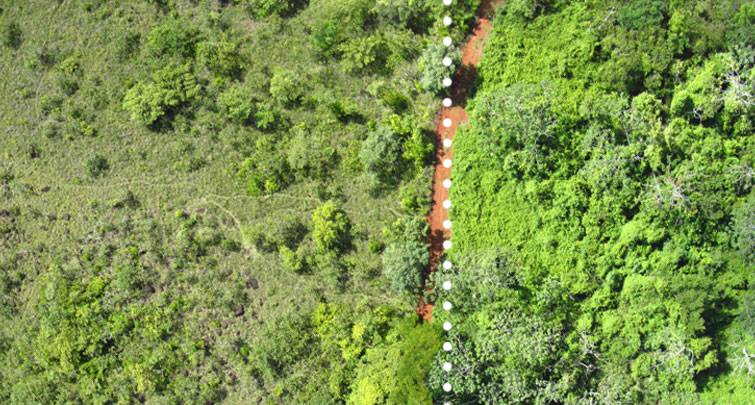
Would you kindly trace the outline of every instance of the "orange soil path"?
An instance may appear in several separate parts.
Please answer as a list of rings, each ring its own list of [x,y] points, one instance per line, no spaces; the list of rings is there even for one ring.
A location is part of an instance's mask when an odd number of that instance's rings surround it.
[[[468,116],[465,110],[466,100],[469,92],[473,85],[483,48],[492,28],[490,17],[495,7],[502,1],[498,0],[483,0],[477,13],[476,24],[463,49],[461,66],[457,70],[449,93],[454,105],[450,107],[443,107],[438,115],[435,133],[436,153],[436,160],[433,184],[432,208],[428,216],[428,221],[430,228],[430,262],[428,272],[435,272],[443,252],[443,241],[451,238],[451,231],[443,229],[443,223],[448,217],[448,210],[442,206],[443,202],[448,199],[448,190],[444,188],[442,184],[443,180],[451,178],[451,168],[443,167],[443,160],[452,159],[453,144],[447,150],[443,145],[443,139],[453,139],[459,125],[468,121]],[[418,309],[419,316],[425,320],[431,320],[433,305],[421,300]],[[443,127],[443,121],[447,118],[452,119],[452,125],[448,128]]]

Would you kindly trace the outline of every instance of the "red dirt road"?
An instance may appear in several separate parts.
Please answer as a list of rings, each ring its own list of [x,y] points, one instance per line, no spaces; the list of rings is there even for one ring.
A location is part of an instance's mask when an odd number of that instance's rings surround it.
[[[444,160],[448,159],[452,160],[453,143],[450,148],[445,148],[443,144],[444,138],[452,141],[459,125],[467,122],[468,118],[465,108],[467,96],[473,85],[483,48],[492,28],[490,17],[496,7],[502,0],[483,0],[477,14],[476,24],[462,49],[462,62],[457,70],[449,93],[453,103],[451,107],[442,107],[437,120],[435,133],[436,147],[436,161],[433,182],[433,189],[432,208],[428,216],[428,221],[430,228],[430,257],[429,272],[435,272],[444,250],[442,245],[445,240],[450,240],[451,231],[443,228],[443,222],[448,219],[448,210],[441,205],[448,199],[448,191],[442,184],[444,180],[451,179],[451,169],[443,165]],[[421,318],[425,320],[431,320],[433,305],[422,300],[419,305],[418,312]],[[444,127],[442,122],[446,119],[452,119],[452,125],[448,128]]]

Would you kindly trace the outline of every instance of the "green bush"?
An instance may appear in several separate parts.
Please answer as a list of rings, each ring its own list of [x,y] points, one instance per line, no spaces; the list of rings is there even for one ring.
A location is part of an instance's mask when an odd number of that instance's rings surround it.
[[[638,30],[650,27],[660,27],[663,23],[666,16],[664,15],[668,10],[668,1],[664,0],[641,0],[628,3],[618,10],[618,20],[620,24],[630,30]]]
[[[126,60],[137,53],[141,44],[141,34],[137,32],[127,32],[118,43],[117,55],[120,60]]]
[[[228,120],[239,123],[246,123],[252,118],[254,110],[254,106],[251,95],[249,94],[248,90],[241,86],[234,86],[219,95],[218,100],[218,104]]]
[[[274,72],[270,82],[270,87],[269,92],[273,99],[284,105],[292,105],[298,103],[302,98],[305,93],[305,88],[306,84],[301,79],[300,75],[292,71],[283,69],[278,69]]]
[[[191,21],[181,18],[172,17],[165,20],[159,25],[153,28],[148,35],[147,39],[147,43],[150,53],[156,56],[166,56],[175,55],[187,57],[194,57],[195,49],[200,36],[199,30],[194,27]]]
[[[421,173],[423,169],[427,166],[431,159],[435,148],[431,138],[420,128],[414,127],[411,133],[404,142],[402,157],[413,165],[416,173]]]
[[[110,168],[109,164],[106,158],[98,154],[95,154],[89,158],[84,162],[84,166],[88,175],[92,177],[99,177],[106,173]]]
[[[273,130],[279,127],[282,123],[282,119],[280,111],[268,102],[256,103],[256,111],[254,115],[255,125],[258,129],[265,130]]]
[[[420,80],[420,84],[422,88],[430,92],[439,93],[443,92],[445,88],[442,83],[444,78],[453,78],[456,68],[459,63],[459,51],[454,47],[445,47],[443,44],[431,43],[423,52],[418,61],[418,66],[421,73]],[[449,66],[445,66],[442,62],[445,57],[451,58],[453,63]]]
[[[287,158],[289,167],[296,171],[297,175],[304,178],[317,179],[326,179],[329,172],[336,166],[337,162],[336,150],[330,145],[328,137],[323,132],[315,130],[309,130],[302,126],[292,128],[294,135],[290,138],[287,147]]]
[[[316,209],[312,215],[313,230],[312,235],[316,245],[320,251],[338,251],[346,249],[350,243],[350,222],[345,212],[338,207],[334,201],[328,201]]]
[[[257,196],[271,194],[280,191],[289,185],[292,179],[292,174],[285,158],[285,151],[281,149],[277,140],[269,136],[265,136],[256,140],[253,151],[241,163],[236,172],[238,179],[242,181],[246,186],[248,194],[252,196]]]
[[[197,60],[211,71],[220,75],[232,77],[239,75],[242,69],[243,60],[239,50],[240,44],[232,40],[226,35],[222,35],[215,41],[206,41],[200,42],[197,46]]]
[[[387,246],[382,255],[385,276],[390,282],[393,289],[398,292],[411,295],[417,293],[422,284],[424,270],[429,262],[429,245],[426,241],[427,229],[427,222],[419,216],[397,222],[393,227],[395,234],[392,241]]]
[[[296,10],[304,1],[299,0],[237,0],[243,4],[248,11],[257,18],[265,18],[273,15],[286,16]]]
[[[370,132],[362,145],[360,153],[360,157],[368,172],[375,179],[380,182],[388,184],[394,184],[399,180],[402,163],[402,143],[400,137],[387,127],[381,126]]]
[[[432,191],[431,186],[426,182],[426,177],[419,175],[410,181],[403,184],[399,190],[398,198],[400,199],[401,205],[404,211],[411,215],[422,216],[428,214],[428,208],[431,204],[432,200]],[[423,172],[429,173],[431,169],[425,168]]]
[[[432,404],[432,395],[425,382],[427,371],[432,361],[435,351],[429,348],[440,346],[439,331],[430,324],[416,325],[413,320],[407,319],[394,324],[381,344],[366,351],[365,359],[357,366],[350,396],[346,403],[357,405],[400,404]]]
[[[551,0],[513,0],[505,2],[505,11],[514,15],[528,19],[532,19],[545,10],[549,4]]]
[[[131,119],[146,125],[151,125],[168,114],[176,111],[181,106],[195,99],[202,89],[188,64],[182,65],[171,64],[155,72],[152,76],[152,83],[139,82],[126,92],[123,103],[123,108],[130,113]]]
[[[305,260],[302,256],[299,251],[284,246],[279,247],[279,254],[284,267],[296,273],[302,273],[306,268],[306,264]]]
[[[22,42],[22,32],[18,23],[14,22],[9,22],[11,23],[4,24],[2,28],[2,33],[0,33],[0,36],[2,36],[2,43],[7,47],[14,49],[18,49]]]
[[[367,0],[319,0],[310,6],[314,14],[311,30],[311,39],[317,50],[325,56],[335,56],[339,54],[338,47],[350,38],[360,37],[368,17],[371,2]]]
[[[379,33],[365,37],[359,37],[349,40],[338,47],[339,52],[341,56],[341,65],[344,71],[351,73],[362,71],[372,68],[379,67],[385,67],[389,51],[384,38]]]
[[[58,85],[63,93],[69,96],[73,95],[79,88],[79,81],[83,73],[80,64],[80,55],[76,54],[70,56],[59,63],[56,70],[56,78]]]
[[[424,33],[433,25],[436,16],[431,11],[432,2],[425,0],[377,0],[374,9],[374,13],[382,20],[393,25],[408,28],[415,32]]]
[[[396,113],[401,113],[407,110],[411,106],[411,102],[407,96],[402,92],[398,90],[391,89],[381,92],[380,98],[383,103],[388,107],[392,109]]]

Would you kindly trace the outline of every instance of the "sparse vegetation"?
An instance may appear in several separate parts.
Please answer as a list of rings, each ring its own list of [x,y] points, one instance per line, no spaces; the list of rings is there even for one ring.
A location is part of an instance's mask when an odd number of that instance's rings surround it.
[[[349,0],[141,1],[119,2],[4,2],[0,16],[0,73],[11,79],[0,82],[0,403],[268,403],[293,404],[425,402],[430,398],[424,382],[439,334],[436,327],[418,325],[414,308],[418,297],[392,291],[380,257],[394,221],[421,221],[429,198],[429,133],[438,104],[434,95],[420,89],[416,57],[447,34],[460,41],[478,0],[454,5],[455,25],[448,30],[437,23],[447,10],[441,3]],[[359,155],[371,132],[390,127],[391,179],[368,157],[364,163]],[[411,196],[411,210],[400,203],[398,196]]]

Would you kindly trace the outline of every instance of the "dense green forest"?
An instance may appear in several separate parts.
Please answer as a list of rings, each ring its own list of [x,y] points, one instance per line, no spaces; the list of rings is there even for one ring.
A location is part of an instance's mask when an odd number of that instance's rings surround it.
[[[453,403],[750,404],[755,396],[755,262],[755,196],[752,189],[754,156],[755,5],[750,1],[665,0],[605,1],[510,0],[499,11],[480,66],[477,91],[469,106],[471,123],[456,135],[451,214],[454,224],[453,268],[437,275],[437,281],[449,279],[454,287],[449,291],[438,289],[437,299],[453,302],[454,310],[437,314],[436,322],[450,320],[452,350],[437,356],[429,381],[435,391],[447,379],[440,362],[452,362]]]
[[[461,43],[479,0],[455,1],[452,8],[431,0],[57,0],[0,1],[0,397],[0,404],[104,403],[197,404],[222,403],[313,404],[415,404],[432,402],[426,377],[441,340],[439,329],[417,321],[415,307],[428,254],[424,216],[429,208],[434,118],[440,106],[441,81],[454,70],[439,63],[444,55],[458,52],[439,45],[446,35]],[[448,28],[440,22],[447,13],[455,22]]]

